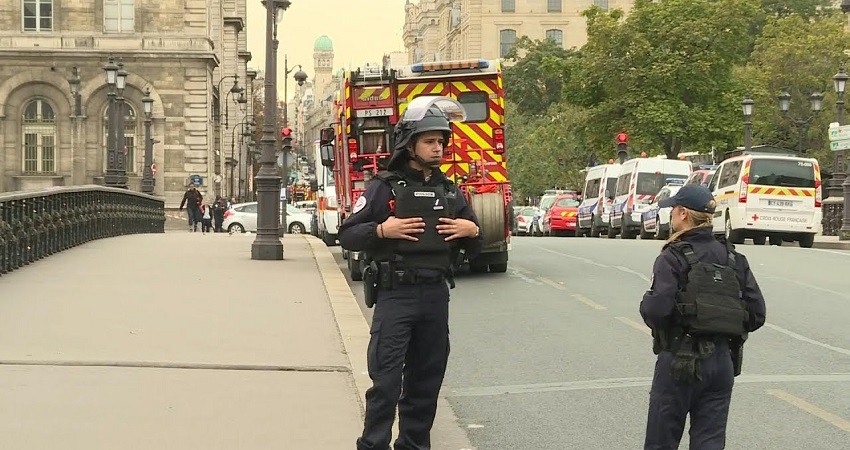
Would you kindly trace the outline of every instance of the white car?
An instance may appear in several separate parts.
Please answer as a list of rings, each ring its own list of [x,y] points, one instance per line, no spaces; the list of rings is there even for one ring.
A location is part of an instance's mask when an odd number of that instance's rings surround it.
[[[649,239],[654,236],[657,239],[666,239],[671,233],[670,219],[672,207],[664,208],[659,208],[658,202],[675,195],[681,187],[681,185],[667,185],[660,190],[655,197],[650,205],[648,210],[642,213],[642,221],[640,231],[640,235],[641,239]]]
[[[250,202],[248,203],[234,204],[225,214],[223,225],[224,229],[231,233],[243,233],[247,231],[253,232],[257,232],[257,213],[258,209],[257,202]],[[287,212],[286,216],[287,224],[287,232],[294,234],[302,234],[311,232],[312,222],[312,214],[299,209],[291,205],[287,205]]]

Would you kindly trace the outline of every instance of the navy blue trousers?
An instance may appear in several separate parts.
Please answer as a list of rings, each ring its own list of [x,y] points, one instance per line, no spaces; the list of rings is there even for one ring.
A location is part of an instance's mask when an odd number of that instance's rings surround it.
[[[357,450],[388,450],[392,436],[392,428],[397,407],[399,419],[399,435],[394,444],[395,450],[430,450],[430,432],[436,412],[438,396],[446,369],[449,351],[448,307],[449,299],[448,286],[443,282],[435,284],[403,285],[388,291],[380,291],[375,307],[367,356],[368,371],[374,385],[366,391],[366,409],[363,435],[357,440]]]
[[[677,450],[682,437],[687,415],[690,414],[690,450],[713,450],[725,448],[726,428],[734,379],[734,371],[729,347],[725,344],[719,344],[711,355],[701,361],[701,370],[702,380],[687,384],[677,382],[672,379],[671,368],[674,357],[670,352],[662,352],[658,355],[650,395],[650,401],[644,450]]]

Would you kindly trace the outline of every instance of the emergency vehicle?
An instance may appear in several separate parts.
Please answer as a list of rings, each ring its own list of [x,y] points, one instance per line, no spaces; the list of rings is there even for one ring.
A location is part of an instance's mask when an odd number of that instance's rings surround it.
[[[723,161],[709,184],[717,203],[713,224],[715,233],[724,233],[732,243],[739,244],[750,237],[756,245],[764,245],[768,238],[771,245],[781,245],[783,241],[798,241],[801,247],[812,247],[815,235],[821,231],[822,211],[822,185],[819,165],[817,159],[792,156],[794,152],[775,152],[754,149],[748,152],[740,152]]]
[[[313,230],[315,230],[315,235],[321,239],[326,245],[331,246],[335,244],[337,239],[339,223],[339,216],[337,210],[337,196],[334,177],[332,169],[322,165],[321,161],[320,146],[320,140],[317,139],[314,143],[315,181],[311,187],[316,194],[316,207]]]
[[[585,236],[598,237],[607,231],[610,208],[613,202],[617,181],[620,174],[620,164],[603,164],[587,168],[582,201],[578,209],[578,217],[576,231],[576,236]]]
[[[430,95],[451,97],[464,106],[467,114],[466,123],[452,123],[452,140],[445,146],[441,169],[461,190],[477,215],[484,244],[483,252],[475,260],[464,260],[474,272],[505,272],[507,268],[511,219],[511,192],[507,174],[504,132],[504,94],[500,63],[483,60],[466,60],[415,64],[397,69],[380,66],[368,66],[344,73],[334,112],[335,138],[333,163],[340,224],[352,211],[352,207],[365,191],[368,183],[378,172],[385,170],[391,156],[393,128],[406,109],[407,104],[416,97]],[[344,252],[352,279],[361,280],[365,256],[356,252]]]

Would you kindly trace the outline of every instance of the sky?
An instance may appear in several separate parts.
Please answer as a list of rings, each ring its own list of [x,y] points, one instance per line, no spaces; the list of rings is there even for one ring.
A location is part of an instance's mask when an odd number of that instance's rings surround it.
[[[284,69],[284,54],[288,55],[290,69],[300,63],[311,81],[314,77],[313,60],[313,48],[315,40],[322,35],[330,36],[334,49],[334,73],[342,68],[356,67],[375,62],[380,63],[383,54],[394,51],[404,51],[402,36],[405,0],[291,0],[291,6],[285,11],[278,27],[278,60],[279,99],[282,99],[283,87],[280,83]],[[266,12],[261,0],[247,0],[247,47],[253,57],[247,65],[260,71],[265,71]],[[289,75],[288,96],[293,97],[296,84],[292,77],[297,69]]]

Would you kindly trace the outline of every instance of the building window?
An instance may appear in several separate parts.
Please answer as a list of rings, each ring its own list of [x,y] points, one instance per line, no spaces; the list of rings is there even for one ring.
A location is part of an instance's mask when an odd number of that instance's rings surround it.
[[[562,0],[548,0],[547,9],[548,12],[553,13],[558,13],[562,12]]]
[[[501,11],[504,12],[515,12],[515,0],[502,0],[501,3]]]
[[[516,43],[516,30],[509,29],[500,30],[500,57],[504,58],[510,51]]]
[[[130,33],[134,32],[134,0],[104,0],[104,32],[111,33]]]
[[[131,105],[124,103],[125,112],[124,141],[123,151],[124,159],[124,167],[127,173],[136,173],[137,168],[134,161],[137,126],[135,112]],[[103,122],[104,162],[104,170],[106,169],[108,157],[108,133],[109,119],[108,114],[109,110],[108,106],[103,117]]]
[[[559,46],[563,47],[563,34],[562,30],[556,29],[550,29],[546,31],[546,38],[553,41]]]
[[[609,1],[607,0],[593,0],[593,4],[601,9],[601,10],[606,11],[609,9]]]
[[[53,17],[53,5],[52,0],[23,0],[23,27],[24,31],[52,31]]]
[[[28,174],[50,174],[55,173],[55,146],[56,126],[54,109],[45,101],[40,99],[30,101],[24,110],[22,119],[23,151],[23,173]]]

